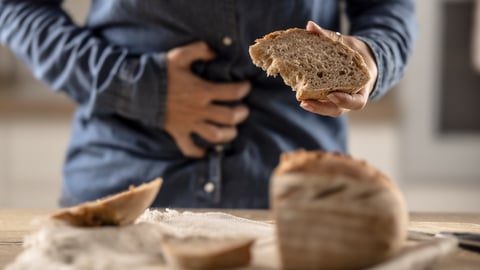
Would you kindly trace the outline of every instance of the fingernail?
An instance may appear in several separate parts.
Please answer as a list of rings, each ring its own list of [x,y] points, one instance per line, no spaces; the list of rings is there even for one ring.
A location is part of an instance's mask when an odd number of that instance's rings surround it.
[[[250,83],[246,83],[242,86],[244,93],[245,91],[245,95],[247,95],[251,90],[251,85]]]
[[[331,101],[335,103],[339,103],[340,101],[338,97],[334,94],[330,94],[326,96],[328,97],[327,98]]]
[[[308,21],[306,28],[307,31],[315,31],[317,29],[317,25],[312,21]]]
[[[243,120],[247,118],[249,114],[249,109],[248,107],[243,105],[238,105],[240,106],[235,109],[238,110],[238,119],[239,119]]]
[[[303,109],[311,111],[312,109],[313,111],[313,107],[309,104],[305,102],[302,101],[300,104],[300,105]]]

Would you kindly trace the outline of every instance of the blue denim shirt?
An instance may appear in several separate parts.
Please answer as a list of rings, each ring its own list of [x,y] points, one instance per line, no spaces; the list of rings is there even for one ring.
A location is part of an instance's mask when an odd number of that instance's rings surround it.
[[[265,208],[269,206],[268,190],[271,171],[277,165],[280,153],[301,148],[346,152],[347,129],[345,117],[331,118],[310,113],[300,108],[291,89],[278,78],[266,77],[265,72],[252,65],[247,48],[258,38],[272,31],[293,27],[304,28],[308,20],[313,20],[326,29],[339,30],[339,0],[202,0],[93,0],[86,26],[75,25],[61,6],[62,0],[0,0],[0,40],[30,67],[37,78],[47,83],[56,91],[62,91],[79,105],[74,117],[72,136],[65,162],[61,205],[67,206],[108,195],[160,176],[164,178],[164,183],[154,205],[164,207],[202,207]],[[238,137],[223,150],[212,148],[205,159],[190,159],[183,156],[168,133],[164,131],[165,103],[167,91],[165,53],[170,49],[199,40],[206,41],[218,57],[196,69],[198,75],[213,81],[226,82],[249,80],[252,84],[252,91],[243,101],[250,109],[249,118],[238,127]],[[365,41],[373,50],[379,70],[378,80],[371,99],[381,96],[401,77],[411,50],[415,29],[413,0],[345,0],[345,9],[351,25],[349,33]],[[221,41],[227,36],[233,41],[230,45]]]

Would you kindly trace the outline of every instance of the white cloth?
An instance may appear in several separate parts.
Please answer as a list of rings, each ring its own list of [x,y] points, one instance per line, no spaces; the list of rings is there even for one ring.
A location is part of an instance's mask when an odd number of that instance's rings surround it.
[[[274,225],[267,223],[250,220],[219,212],[202,213],[180,212],[166,209],[166,211],[146,210],[143,215],[139,217],[134,225],[118,227],[79,228],[48,220],[41,221],[37,230],[25,238],[24,250],[6,270],[36,270],[40,269],[59,270],[105,270],[109,269],[122,270],[132,269],[149,270],[169,269],[162,256],[160,245],[161,238],[167,234],[179,237],[198,236],[226,237],[243,236],[252,237],[256,239],[255,243],[252,249],[252,263],[247,269],[280,269],[276,241]],[[448,239],[429,239],[425,241],[411,241],[397,256],[370,269],[375,270],[400,270],[404,269],[415,270],[428,268],[434,261],[455,249],[457,243]]]
[[[278,260],[274,242],[274,228],[271,224],[245,219],[219,212],[202,213],[180,212],[168,209],[165,211],[147,210],[137,219],[136,224],[122,227],[108,227],[84,228],[74,227],[50,220],[42,220],[38,230],[25,238],[24,250],[6,270],[36,270],[41,269],[58,270],[104,270],[108,269],[123,270],[136,269],[147,270],[154,269],[158,270],[167,269],[160,248],[160,240],[165,235],[173,235],[179,237],[197,236],[218,237],[232,237],[245,236],[257,239],[252,249],[252,265],[268,267],[272,269],[278,269]]]

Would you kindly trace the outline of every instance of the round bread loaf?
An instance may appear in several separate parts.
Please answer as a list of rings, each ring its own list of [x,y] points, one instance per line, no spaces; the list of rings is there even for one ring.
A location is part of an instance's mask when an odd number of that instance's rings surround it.
[[[366,163],[341,154],[302,150],[294,152],[282,154],[280,162],[272,175],[271,184],[271,201],[277,232],[281,260],[284,269],[361,269],[383,261],[400,250],[406,238],[408,219],[408,215],[402,195],[392,181],[378,170]]]

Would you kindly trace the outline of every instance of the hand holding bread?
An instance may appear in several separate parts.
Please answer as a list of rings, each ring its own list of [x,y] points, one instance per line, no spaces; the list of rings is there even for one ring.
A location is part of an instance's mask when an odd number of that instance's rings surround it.
[[[365,107],[369,96],[374,87],[378,72],[374,57],[366,43],[352,36],[338,35],[334,32],[323,29],[314,23],[309,21],[306,30],[292,29],[274,32],[261,39],[256,40],[256,44],[252,45],[249,51],[254,64],[265,70],[268,75],[281,75],[287,85],[291,86],[296,93],[297,100],[301,101],[301,105],[304,109],[318,114],[335,117],[339,116],[351,110],[359,110]]]

